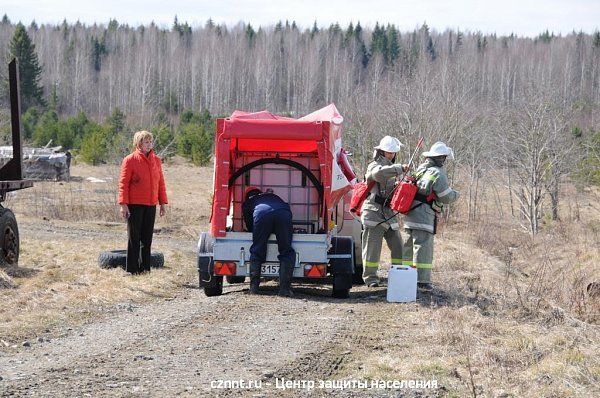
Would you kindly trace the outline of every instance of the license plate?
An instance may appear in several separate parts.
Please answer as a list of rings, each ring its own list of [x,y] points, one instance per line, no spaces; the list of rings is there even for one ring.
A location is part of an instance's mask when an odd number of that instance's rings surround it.
[[[261,269],[261,275],[278,275],[279,273],[279,264],[262,264]]]

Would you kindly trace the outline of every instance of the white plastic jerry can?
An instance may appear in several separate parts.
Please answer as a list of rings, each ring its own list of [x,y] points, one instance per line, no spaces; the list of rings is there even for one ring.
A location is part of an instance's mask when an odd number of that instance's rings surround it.
[[[389,271],[388,276],[387,299],[388,302],[412,302],[416,301],[417,287],[417,271],[414,267],[399,265],[392,265]]]

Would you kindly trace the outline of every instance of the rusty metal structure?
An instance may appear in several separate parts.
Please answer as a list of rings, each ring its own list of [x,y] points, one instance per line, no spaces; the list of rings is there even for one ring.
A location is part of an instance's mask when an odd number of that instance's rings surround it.
[[[7,161],[0,169],[0,266],[17,264],[19,255],[19,233],[16,219],[13,212],[9,209],[2,206],[1,204],[5,199],[8,192],[19,190],[33,186],[33,182],[23,178],[22,161],[23,154],[22,147],[20,116],[20,105],[18,63],[14,58],[9,64],[9,81],[12,137],[12,158]]]

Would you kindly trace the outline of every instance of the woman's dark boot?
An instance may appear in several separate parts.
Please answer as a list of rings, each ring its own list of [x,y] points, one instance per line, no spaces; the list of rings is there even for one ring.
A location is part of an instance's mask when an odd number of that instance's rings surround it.
[[[279,291],[278,295],[285,297],[292,297],[293,293],[291,290],[291,283],[293,276],[294,266],[293,262],[292,264],[281,262],[279,272]]]
[[[251,263],[250,266],[250,294],[259,294],[259,288],[261,273],[261,264],[259,263]]]

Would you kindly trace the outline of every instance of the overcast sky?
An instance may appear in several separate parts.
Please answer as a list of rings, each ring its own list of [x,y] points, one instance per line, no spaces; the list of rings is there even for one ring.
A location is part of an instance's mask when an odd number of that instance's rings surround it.
[[[574,30],[592,33],[600,27],[600,0],[505,0],[501,1],[479,0],[261,0],[143,0],[0,0],[0,13],[5,14],[14,22],[20,21],[28,25],[33,19],[38,23],[57,23],[65,19],[70,22],[80,21],[87,24],[106,23],[112,18],[131,25],[147,24],[153,21],[159,25],[170,27],[176,14],[180,22],[187,22],[193,26],[203,25],[208,18],[232,26],[241,21],[257,26],[270,26],[281,20],[295,21],[302,28],[311,27],[315,21],[322,27],[338,21],[344,28],[350,23],[360,21],[363,26],[374,26],[375,22],[396,24],[402,31],[411,30],[425,22],[433,29],[442,31],[448,28],[502,34],[516,33],[520,36],[534,36],[547,29],[555,33],[568,34]]]

